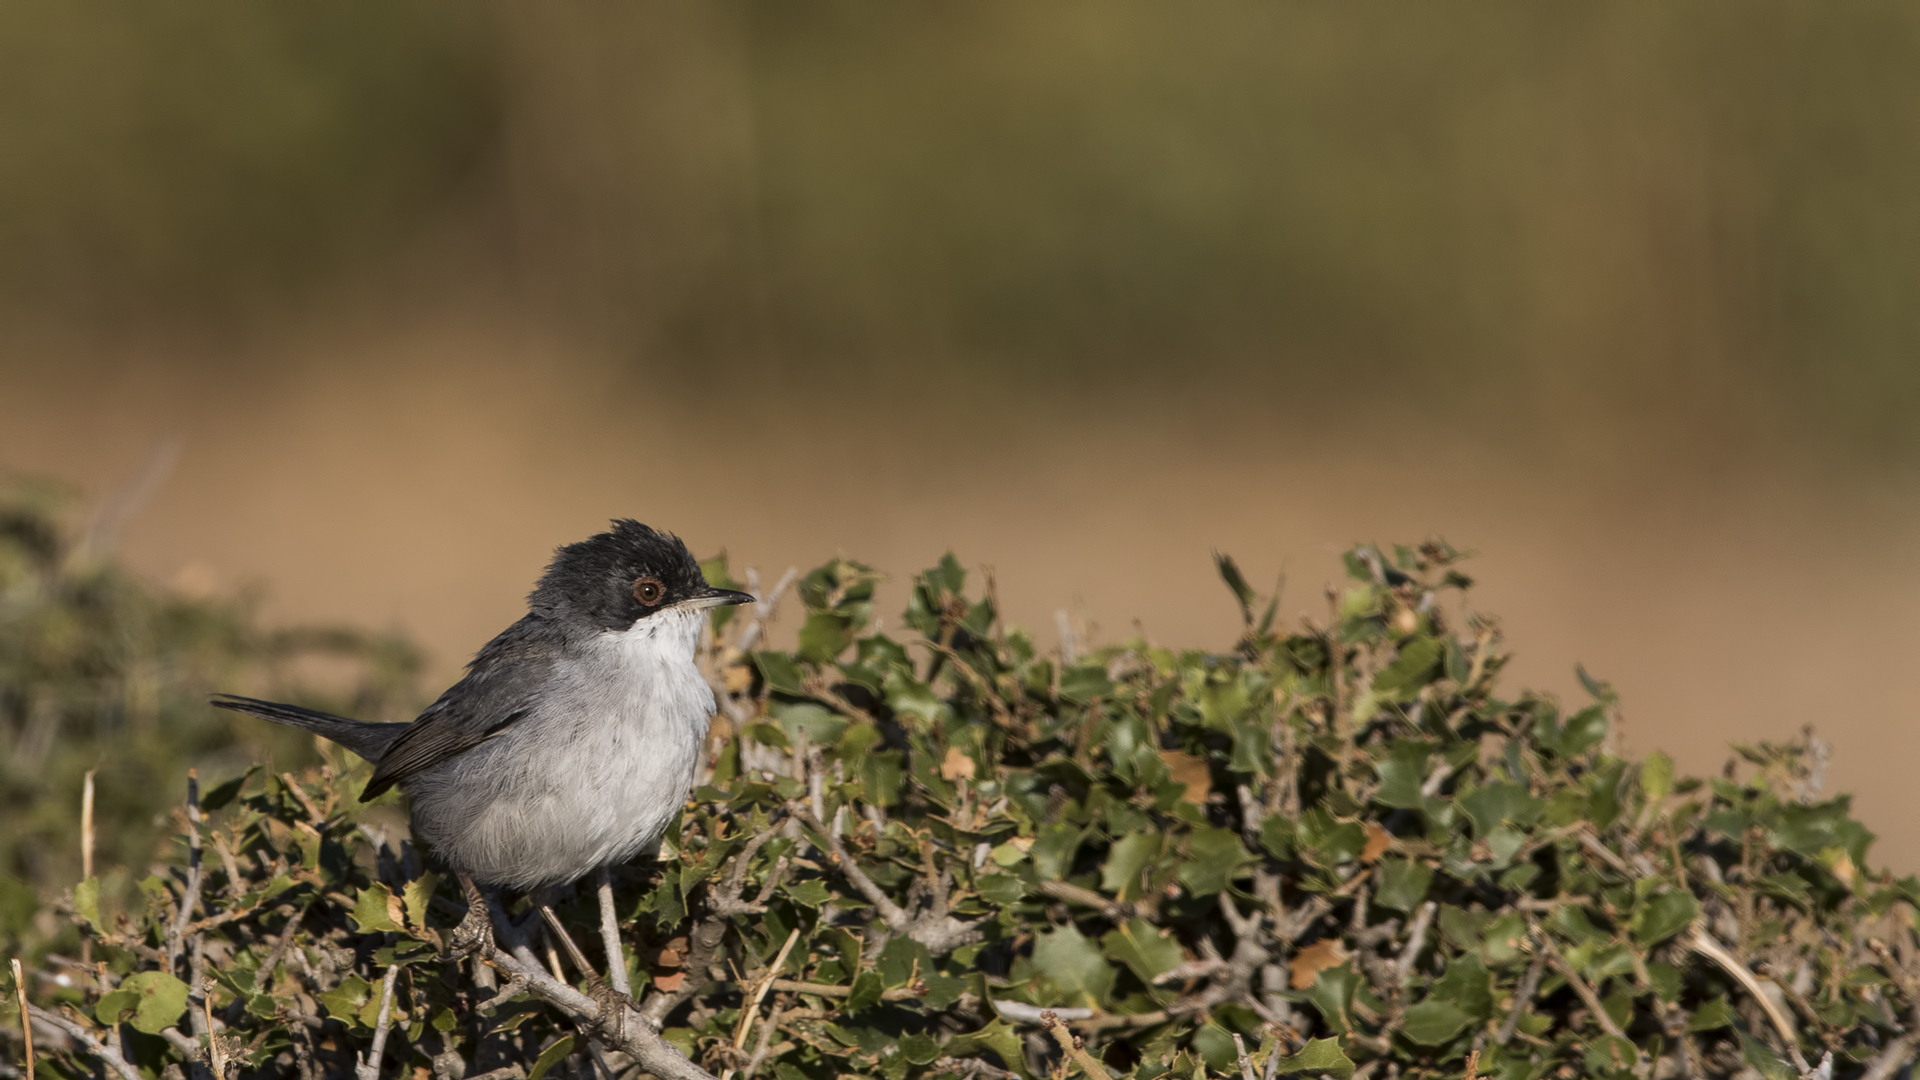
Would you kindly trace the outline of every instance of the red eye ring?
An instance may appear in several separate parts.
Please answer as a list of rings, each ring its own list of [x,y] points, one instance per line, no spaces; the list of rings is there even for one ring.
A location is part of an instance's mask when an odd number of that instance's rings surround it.
[[[658,579],[651,577],[642,577],[635,581],[633,587],[633,594],[636,600],[648,607],[657,605],[665,598],[666,592],[665,586]]]

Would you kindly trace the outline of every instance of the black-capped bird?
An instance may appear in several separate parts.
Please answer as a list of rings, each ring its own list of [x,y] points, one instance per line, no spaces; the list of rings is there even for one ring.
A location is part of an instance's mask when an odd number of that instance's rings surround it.
[[[617,520],[608,531],[559,549],[528,599],[528,613],[481,648],[463,677],[411,723],[369,723],[291,705],[221,694],[212,704],[307,730],[337,742],[376,766],[360,800],[369,800],[398,784],[410,797],[412,830],[461,878],[470,909],[452,939],[453,950],[463,955],[491,945],[490,921],[479,885],[521,891],[573,882],[594,871],[629,860],[658,840],[695,781],[715,700],[694,659],[706,608],[753,601],[749,594],[711,587],[682,541],[632,520]]]

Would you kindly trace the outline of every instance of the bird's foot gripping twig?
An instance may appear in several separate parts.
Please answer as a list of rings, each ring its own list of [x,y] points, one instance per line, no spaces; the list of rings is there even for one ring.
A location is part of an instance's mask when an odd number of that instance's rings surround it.
[[[466,915],[451,933],[448,939],[449,955],[455,959],[463,959],[476,953],[483,956],[492,952],[495,944],[488,902],[469,874],[461,871],[458,875],[469,905]]]
[[[539,912],[587,984],[587,994],[599,1008],[599,1016],[613,1018],[616,1037],[624,1037],[624,1025],[627,1009],[638,1011],[638,1003],[625,991],[602,979],[587,960],[549,906],[540,904]]]

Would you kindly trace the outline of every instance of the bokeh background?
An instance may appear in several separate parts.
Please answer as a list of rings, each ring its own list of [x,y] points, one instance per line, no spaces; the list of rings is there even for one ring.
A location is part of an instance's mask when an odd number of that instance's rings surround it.
[[[1622,691],[1629,751],[1668,750],[1692,771],[1716,770],[1728,741],[1786,737],[1808,723],[1836,745],[1830,785],[1851,791],[1893,868],[1920,869],[1920,569],[1920,8],[1743,4],[1421,7],[1107,3],[391,5],[357,1],[323,5],[0,5],[0,468],[61,477],[124,519],[103,530],[140,574],[189,595],[263,590],[266,617],[402,630],[425,645],[429,693],[512,617],[551,548],[630,514],[772,574],[847,552],[904,579],[948,550],[994,569],[1009,615],[1049,639],[1061,609],[1113,636],[1224,648],[1238,621],[1208,555],[1228,550],[1260,581],[1286,575],[1288,617],[1319,613],[1348,543],[1441,537],[1478,552],[1476,605],[1501,616],[1520,681],[1577,698],[1576,662]]]

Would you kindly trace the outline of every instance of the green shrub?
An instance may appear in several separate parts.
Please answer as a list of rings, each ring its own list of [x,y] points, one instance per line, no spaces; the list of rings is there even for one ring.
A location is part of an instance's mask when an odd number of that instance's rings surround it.
[[[179,803],[181,778],[189,767],[227,776],[267,757],[291,767],[317,762],[309,737],[206,708],[208,692],[241,686],[400,720],[417,697],[411,684],[419,665],[417,652],[398,637],[327,627],[261,628],[250,598],[196,598],[143,584],[62,525],[72,501],[56,486],[0,476],[0,949],[12,952],[38,937],[29,927],[27,897],[64,888],[81,875],[80,817],[83,776],[98,771],[96,816],[100,866],[144,872],[160,843],[171,849],[166,816]],[[326,693],[302,675],[319,665],[329,665]]]
[[[1632,763],[1607,752],[1612,690],[1588,679],[1593,703],[1567,713],[1540,695],[1500,698],[1498,633],[1463,611],[1456,553],[1437,542],[1393,555],[1356,548],[1326,623],[1287,632],[1226,558],[1219,565],[1245,623],[1232,652],[1178,651],[1135,640],[1063,657],[1005,626],[952,557],[914,579],[900,637],[871,630],[874,573],[852,561],[830,562],[798,582],[804,618],[795,650],[756,649],[764,611],[721,609],[703,662],[724,698],[710,770],[651,865],[621,875],[614,897],[638,1011],[596,988],[530,916],[524,946],[464,964],[443,959],[441,941],[463,904],[412,845],[360,826],[353,794],[369,770],[343,756],[295,778],[255,770],[203,793],[195,858],[152,877],[117,911],[84,881],[60,905],[94,942],[97,974],[49,962],[71,985],[34,984],[45,1014],[43,1069],[72,1076],[121,1058],[153,1073],[204,1060],[246,1074],[349,1075],[360,1065],[425,1076],[628,1075],[636,1060],[675,1076],[649,1026],[710,1072],[738,1077],[1000,1077],[1014,1074],[1554,1076],[1794,1075],[1887,1076],[1916,1044],[1915,881],[1868,870],[1868,835],[1841,799],[1818,799],[1819,744],[1748,747],[1723,779],[1680,779],[1663,755]],[[558,904],[561,923],[598,963],[598,910],[587,890]]]

